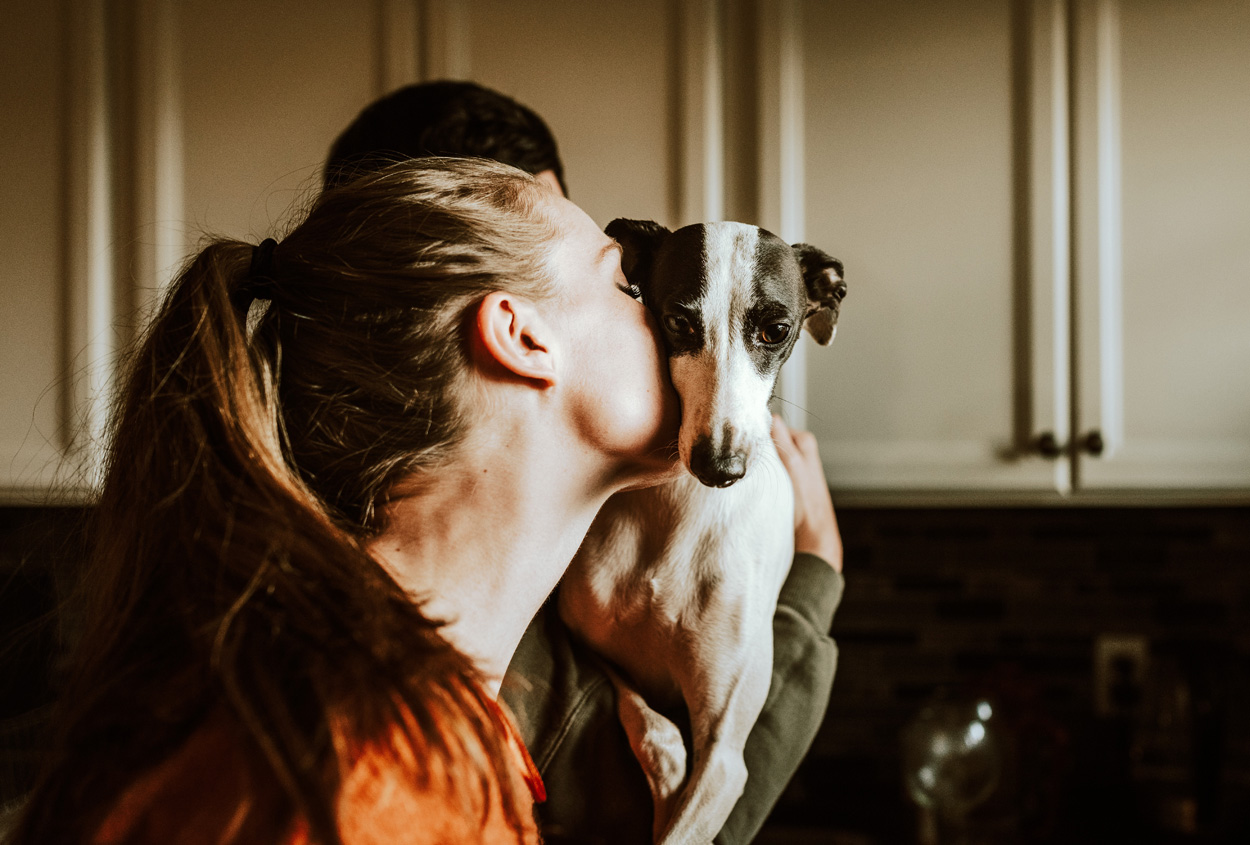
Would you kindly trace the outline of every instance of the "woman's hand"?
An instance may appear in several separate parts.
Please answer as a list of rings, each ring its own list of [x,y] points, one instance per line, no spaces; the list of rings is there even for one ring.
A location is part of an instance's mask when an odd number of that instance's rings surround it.
[[[814,554],[825,560],[838,572],[842,572],[842,543],[827,482],[814,435],[807,431],[791,429],[778,415],[774,415],[772,433],[780,457],[791,478],[795,494],[795,551]]]

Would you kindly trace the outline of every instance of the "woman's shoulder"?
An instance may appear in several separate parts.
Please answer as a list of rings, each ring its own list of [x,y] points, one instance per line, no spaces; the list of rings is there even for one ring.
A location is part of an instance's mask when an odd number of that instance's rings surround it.
[[[261,756],[253,751],[240,725],[220,709],[196,730],[172,756],[138,778],[109,811],[92,840],[93,845],[139,845],[173,843],[181,845],[239,845],[255,843],[306,845],[314,841],[307,819],[292,810],[287,794]],[[340,763],[335,815],[343,845],[387,845],[443,842],[536,843],[540,840],[531,815],[521,819],[520,830],[507,819],[503,794],[496,784],[485,784],[485,792],[465,788],[444,763],[416,759],[403,731],[396,725],[388,737],[356,744]],[[516,786],[526,789],[520,772]]]
[[[206,845],[210,843],[281,842],[289,825],[283,793],[275,778],[263,777],[237,723],[218,711],[201,724],[171,756],[137,777],[121,794],[91,838],[92,845],[139,845],[143,843],[178,843],[182,845]]]
[[[511,778],[508,784],[476,781],[466,782],[462,774],[452,771],[444,756],[423,754],[417,745],[418,728],[411,716],[404,711],[400,720],[391,725],[387,735],[359,745],[349,756],[350,765],[341,777],[337,816],[345,845],[383,845],[430,842],[535,843],[540,842],[532,804],[545,798],[542,782],[509,714],[488,699],[489,711],[502,738]],[[509,816],[508,806],[525,808],[519,818]],[[304,839],[295,838],[290,845],[304,845]],[[414,820],[420,820],[420,833],[414,831]]]

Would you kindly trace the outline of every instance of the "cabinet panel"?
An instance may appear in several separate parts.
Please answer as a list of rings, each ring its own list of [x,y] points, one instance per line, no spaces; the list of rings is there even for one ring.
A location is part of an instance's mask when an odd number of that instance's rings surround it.
[[[63,83],[63,12],[62,5],[28,1],[6,4],[6,23],[0,35],[0,114],[4,115],[0,146],[0,250],[4,260],[0,274],[0,384],[5,392],[0,407],[0,488],[40,487],[50,481],[62,449],[68,445],[61,424],[64,408],[62,290],[62,212],[66,101]]]
[[[1100,429],[1109,448],[1103,459],[1083,457],[1079,469],[1081,487],[1250,488],[1250,215],[1250,6],[1238,0],[1204,0],[1179,4],[1161,0],[1103,1],[1081,5],[1081,43],[1076,64],[1078,108],[1078,264],[1080,275],[1081,430]]]
[[[521,0],[493,0],[469,5],[469,53],[472,79],[515,97],[544,116],[558,140],[571,196],[600,226],[619,216],[652,219],[671,226],[678,222],[672,101],[676,93],[674,42],[676,5],[657,0],[612,4],[596,4],[567,0],[534,3]]]
[[[373,3],[138,0],[122,3],[77,0],[53,5],[19,2],[0,53],[5,111],[3,234],[7,263],[0,298],[0,380],[6,399],[0,415],[0,492],[9,499],[43,495],[78,447],[100,431],[116,349],[143,319],[144,310],[206,234],[257,240],[280,229],[285,218],[318,190],[324,153],[340,129],[381,91],[424,77],[468,76],[513,94],[547,116],[561,140],[573,194],[601,223],[620,215],[653,218],[672,224],[686,205],[676,110],[681,71],[674,45],[680,19],[707,27],[712,3],[673,7],[662,0],[602,7],[564,0],[536,3],[458,0],[379,0]],[[83,360],[88,365],[85,379],[62,380],[62,370]]]
[[[363,106],[379,94],[378,13],[374,4],[347,4],[326,0],[266,0],[263,4],[241,0],[194,0],[177,5],[178,66],[185,222],[192,245],[202,232],[257,239],[270,233],[274,222],[283,219],[293,204],[319,189],[322,164],[331,142]]]
[[[849,291],[837,340],[831,349],[808,352],[807,418],[798,418],[817,433],[835,488],[1055,489],[1065,483],[1060,465],[1019,454],[1034,422],[1034,405],[1056,409],[1052,383],[1031,384],[1033,358],[1055,356],[1055,336],[1029,338],[1030,248],[1050,255],[1053,244],[1029,244],[1030,181],[1027,143],[1034,133],[1048,144],[1052,116],[1043,110],[1036,126],[1022,75],[1054,61],[1047,51],[1030,60],[1019,46],[1034,39],[1032,17],[1013,18],[1011,3],[992,0],[921,4],[894,2],[809,2],[802,4],[805,138],[806,239],[845,260]],[[1051,184],[1035,186],[1050,201]]]

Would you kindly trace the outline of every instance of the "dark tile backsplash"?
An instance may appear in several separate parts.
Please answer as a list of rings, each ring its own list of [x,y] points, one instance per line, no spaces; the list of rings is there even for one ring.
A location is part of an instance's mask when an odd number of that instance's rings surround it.
[[[56,611],[73,580],[74,568],[81,555],[80,530],[84,512],[71,508],[0,508],[0,810],[24,791],[34,777],[47,726],[47,710],[52,697],[53,679],[64,636],[61,626],[63,621]]]
[[[971,815],[976,842],[1249,842],[1250,822],[1250,508],[844,509],[839,512],[846,550],[847,592],[833,627],[842,652],[826,722],[760,842],[916,843],[916,814],[902,788],[898,734],[919,708],[939,694],[980,694],[992,697],[1011,735],[1012,760],[995,795]],[[50,696],[50,667],[61,635],[52,609],[73,579],[79,510],[0,508],[0,804],[29,781],[40,739],[38,713]],[[1101,634],[1141,635],[1149,641],[1150,673],[1144,685],[1119,691],[1126,703],[1114,717],[1095,714],[1093,649]],[[1184,689],[1183,729],[1160,733],[1147,714],[1158,714],[1159,690]]]
[[[798,831],[836,831],[847,842],[916,842],[916,812],[903,790],[898,735],[919,708],[939,695],[983,694],[1000,703],[1018,746],[1062,757],[1026,790],[1017,783],[1014,797],[996,796],[973,813],[973,842],[1250,842],[1250,508],[1095,509],[1043,508],[1035,509],[845,509],[839,512],[846,550],[847,593],[832,628],[842,655],[824,727],[770,823],[769,842],[806,841]],[[1151,669],[1144,684],[1124,691],[1130,704],[1111,717],[1099,717],[1094,709],[1094,648],[1102,634],[1140,635],[1148,640]],[[1158,691],[1182,687],[1189,700],[1178,753],[1169,768],[1152,765]]]

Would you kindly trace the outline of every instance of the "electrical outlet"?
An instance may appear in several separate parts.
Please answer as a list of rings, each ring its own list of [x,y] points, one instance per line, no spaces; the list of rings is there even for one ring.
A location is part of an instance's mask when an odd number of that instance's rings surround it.
[[[1148,639],[1141,635],[1115,634],[1101,634],[1096,638],[1094,646],[1094,701],[1096,714],[1105,717],[1132,713],[1141,702],[1144,692],[1149,656]]]

